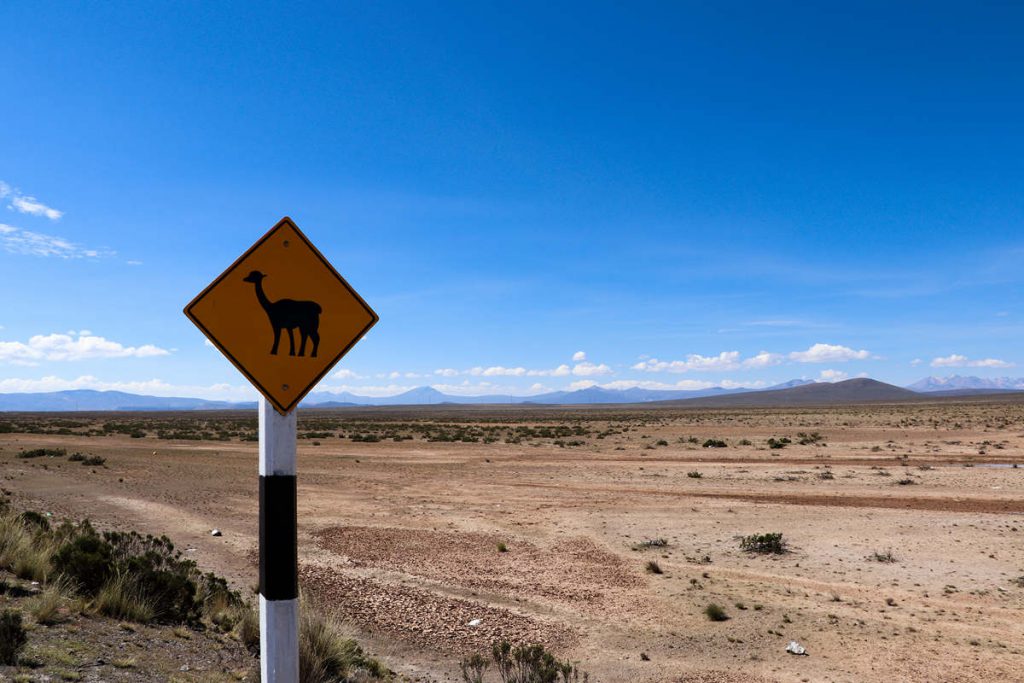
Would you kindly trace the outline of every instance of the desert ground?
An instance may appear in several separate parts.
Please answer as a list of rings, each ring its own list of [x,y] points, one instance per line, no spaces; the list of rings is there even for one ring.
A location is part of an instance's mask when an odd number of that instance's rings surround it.
[[[950,400],[925,403],[786,409],[455,407],[299,411],[299,553],[304,597],[324,601],[388,666],[416,681],[459,681],[458,660],[501,639],[542,642],[604,682],[1024,681],[1024,403]],[[256,413],[0,414],[0,486],[17,506],[91,520],[98,526],[167,534],[202,567],[225,575],[247,593],[256,581],[257,513]],[[757,554],[740,549],[741,536],[780,531],[789,548],[782,554]],[[94,467],[62,457],[18,458],[19,451],[57,447],[106,459]],[[713,622],[704,612],[714,602],[729,618]],[[807,657],[785,652],[791,639],[806,647]]]

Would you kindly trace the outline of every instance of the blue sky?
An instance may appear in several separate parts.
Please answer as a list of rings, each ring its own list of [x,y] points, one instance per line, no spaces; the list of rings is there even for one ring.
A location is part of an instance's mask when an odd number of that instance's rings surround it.
[[[290,215],[381,316],[381,321],[319,387],[382,395],[429,383],[452,393],[527,393],[589,385],[669,387],[765,385],[798,377],[833,379],[863,375],[904,385],[929,374],[1021,375],[1024,188],[1024,7],[1010,3],[580,3],[514,3],[202,4],[9,2],[0,7],[0,60],[5,91],[0,116],[0,263],[7,303],[0,310],[0,392],[95,388],[223,398],[252,396],[244,380],[180,313],[184,304],[283,215]]]

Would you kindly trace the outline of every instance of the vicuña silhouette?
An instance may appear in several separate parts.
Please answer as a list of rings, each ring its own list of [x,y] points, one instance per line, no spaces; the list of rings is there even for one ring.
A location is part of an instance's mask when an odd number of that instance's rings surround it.
[[[288,299],[280,299],[273,302],[269,300],[264,291],[262,281],[267,277],[263,272],[253,270],[243,280],[254,284],[257,298],[266,313],[274,333],[274,339],[270,354],[277,355],[280,338],[282,330],[287,330],[290,344],[289,356],[296,356],[294,339],[292,329],[299,328],[301,340],[297,356],[304,356],[307,338],[312,339],[311,357],[316,357],[320,338],[318,333],[319,319],[322,309],[320,305],[313,301],[299,301]]]

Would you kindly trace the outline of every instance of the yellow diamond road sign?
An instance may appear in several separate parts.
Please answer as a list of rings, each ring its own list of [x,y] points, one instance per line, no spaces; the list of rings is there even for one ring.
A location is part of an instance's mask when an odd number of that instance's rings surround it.
[[[207,337],[255,386],[281,414],[287,414],[378,320],[378,316],[341,276],[289,218],[285,217],[185,307],[185,313]]]

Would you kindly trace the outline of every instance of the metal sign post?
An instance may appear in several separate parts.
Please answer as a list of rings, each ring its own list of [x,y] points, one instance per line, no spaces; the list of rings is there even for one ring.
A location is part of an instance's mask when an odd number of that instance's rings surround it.
[[[297,570],[296,435],[296,413],[280,415],[265,398],[260,397],[259,406],[259,587],[261,678],[264,683],[294,683],[298,681],[298,618],[299,614]]]
[[[284,218],[231,265],[186,307],[184,313],[262,394],[259,404],[259,588],[261,672],[262,683],[297,683],[299,674],[297,554],[296,405],[365,334],[379,320],[376,314],[288,217]]]

